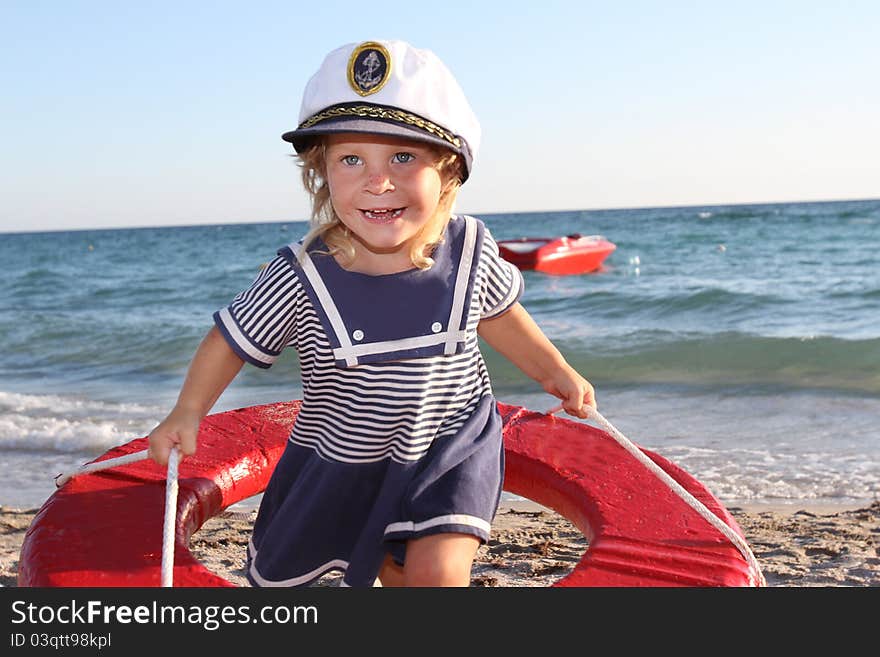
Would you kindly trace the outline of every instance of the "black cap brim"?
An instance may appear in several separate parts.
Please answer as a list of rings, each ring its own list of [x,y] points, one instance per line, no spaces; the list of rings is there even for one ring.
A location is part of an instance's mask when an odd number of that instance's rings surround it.
[[[307,128],[300,128],[283,134],[282,139],[292,144],[295,150],[300,153],[307,149],[317,136],[342,133],[376,134],[411,139],[444,147],[462,156],[464,161],[463,182],[468,178],[471,167],[472,159],[469,149],[465,141],[461,139],[461,147],[457,147],[441,137],[432,134],[415,127],[384,120],[349,117],[340,117],[326,120]]]

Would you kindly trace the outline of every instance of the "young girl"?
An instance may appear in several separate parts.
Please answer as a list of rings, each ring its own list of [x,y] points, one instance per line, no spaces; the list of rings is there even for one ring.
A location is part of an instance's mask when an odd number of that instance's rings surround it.
[[[500,258],[496,244],[480,220],[451,214],[457,190],[470,174],[479,141],[479,126],[456,80],[435,55],[397,40],[347,45],[330,53],[305,89],[298,128],[284,135],[301,157],[304,184],[314,200],[311,228],[301,243],[282,248],[249,288],[214,316],[215,323],[196,352],[174,409],[150,435],[150,456],[164,466],[174,445],[185,455],[195,453],[199,423],[246,361],[267,369],[287,345],[297,349],[302,369],[303,400],[286,449],[265,491],[248,550],[247,578],[255,586],[305,586],[332,569],[344,571],[343,586],[373,586],[377,576],[383,586],[467,586],[476,549],[487,539],[501,493],[504,456],[499,415],[479,347],[478,335],[559,399],[569,414],[585,418],[584,405],[595,406],[592,386],[568,365],[519,303],[523,280],[517,269]]]

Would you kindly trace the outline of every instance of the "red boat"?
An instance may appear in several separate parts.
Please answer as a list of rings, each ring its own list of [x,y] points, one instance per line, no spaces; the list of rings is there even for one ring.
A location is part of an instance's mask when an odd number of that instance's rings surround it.
[[[583,236],[578,233],[557,238],[525,238],[497,241],[502,258],[512,263],[522,270],[534,270],[545,273],[558,275],[587,273],[598,270],[607,256],[616,249],[616,245],[600,235]]]

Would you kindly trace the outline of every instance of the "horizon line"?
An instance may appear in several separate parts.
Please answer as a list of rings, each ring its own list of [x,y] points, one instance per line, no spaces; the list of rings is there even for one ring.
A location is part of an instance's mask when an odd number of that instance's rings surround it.
[[[718,203],[628,206],[546,209],[540,210],[486,211],[457,212],[454,214],[468,214],[478,216],[508,216],[526,214],[552,213],[638,211],[673,209],[768,206],[777,205],[803,205],[841,203],[876,202],[880,201],[880,197],[870,197],[866,198],[846,198],[814,200],[761,201],[738,203]],[[262,225],[292,223],[309,223],[309,218],[304,219],[295,219],[239,221],[169,224],[144,224],[121,226],[54,228],[39,230],[0,230],[0,234],[32,234],[62,232],[78,232],[124,230],[138,230],[172,228],[218,227],[242,225]]]

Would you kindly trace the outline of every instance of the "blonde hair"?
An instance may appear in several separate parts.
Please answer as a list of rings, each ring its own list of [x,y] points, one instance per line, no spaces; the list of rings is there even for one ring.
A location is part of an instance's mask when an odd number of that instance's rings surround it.
[[[332,204],[326,172],[325,142],[319,138],[314,144],[296,156],[302,169],[302,182],[312,201],[310,228],[304,238],[300,253],[304,254],[311,243],[320,237],[328,247],[330,255],[340,255],[343,265],[349,264],[355,260],[354,238],[336,214]],[[451,217],[452,210],[463,175],[463,164],[459,156],[451,150],[438,146],[428,145],[436,157],[434,164],[440,175],[442,183],[440,198],[434,217],[422,227],[412,244],[409,256],[414,266],[423,270],[428,269],[435,263],[431,256],[437,245],[441,243],[446,226]]]

